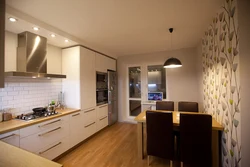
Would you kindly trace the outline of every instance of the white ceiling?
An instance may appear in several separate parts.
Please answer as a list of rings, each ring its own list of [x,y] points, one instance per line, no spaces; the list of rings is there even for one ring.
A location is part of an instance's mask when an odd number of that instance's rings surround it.
[[[83,41],[88,45],[106,50],[117,56],[148,53],[167,50],[191,47],[195,47],[214,16],[224,1],[225,0],[7,0],[8,5],[39,20],[59,29]],[[172,36],[172,48],[170,48],[170,35],[168,31],[171,26],[175,29]]]

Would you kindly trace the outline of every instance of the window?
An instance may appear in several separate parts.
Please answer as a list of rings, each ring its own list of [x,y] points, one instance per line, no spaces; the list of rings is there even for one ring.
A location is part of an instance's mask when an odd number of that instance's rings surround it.
[[[129,78],[129,112],[129,116],[136,116],[140,114],[141,112],[141,67],[130,67],[128,68]]]
[[[162,92],[163,94],[163,98],[166,99],[166,72],[162,65],[151,65],[153,66],[148,66],[148,92]]]

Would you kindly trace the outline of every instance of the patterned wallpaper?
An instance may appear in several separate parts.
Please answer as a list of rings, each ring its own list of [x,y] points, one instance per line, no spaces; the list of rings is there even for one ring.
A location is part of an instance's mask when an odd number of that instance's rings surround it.
[[[211,24],[205,33],[205,35],[202,41],[203,73],[203,82],[204,106],[205,112],[212,114],[214,118],[222,124],[225,129],[222,136],[222,158],[223,167],[239,167],[241,159],[241,138],[240,131],[241,133],[240,120],[240,100],[241,102],[240,94],[239,71],[239,33],[237,15],[237,0],[226,0],[221,9],[213,19]]]

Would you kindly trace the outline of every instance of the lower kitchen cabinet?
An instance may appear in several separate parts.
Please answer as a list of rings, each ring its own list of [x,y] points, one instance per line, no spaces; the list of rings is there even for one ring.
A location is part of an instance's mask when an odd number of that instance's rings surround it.
[[[21,145],[19,144],[20,138],[20,131],[18,130],[14,130],[16,131],[13,131],[6,133],[0,135],[0,140],[7,143],[12,145],[18,147]]]
[[[108,105],[106,104],[99,106],[96,107],[97,112],[96,123],[97,132],[98,131],[102,129],[107,126],[108,126]]]
[[[84,125],[84,134],[85,138],[87,138],[96,133],[96,121],[94,121],[90,123]]]
[[[83,129],[84,125],[84,120],[83,122],[84,118],[83,114],[80,110],[79,112],[74,113],[70,115],[70,147],[72,147],[84,140],[85,138]]]
[[[70,140],[69,136],[66,137],[61,139],[51,144],[50,144],[36,152],[36,154],[48,159],[52,160],[53,159],[60,155],[66,151],[70,148]]]

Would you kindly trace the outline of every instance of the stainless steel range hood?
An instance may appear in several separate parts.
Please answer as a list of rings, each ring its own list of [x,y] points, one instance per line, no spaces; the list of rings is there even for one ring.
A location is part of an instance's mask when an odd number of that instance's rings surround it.
[[[5,76],[10,77],[17,77],[48,78],[66,78],[66,75],[54,74],[47,74],[47,56],[46,58],[47,50],[47,39],[41,36],[40,36],[27,31],[22,33],[18,34],[18,38],[17,59],[17,71],[5,72]]]

